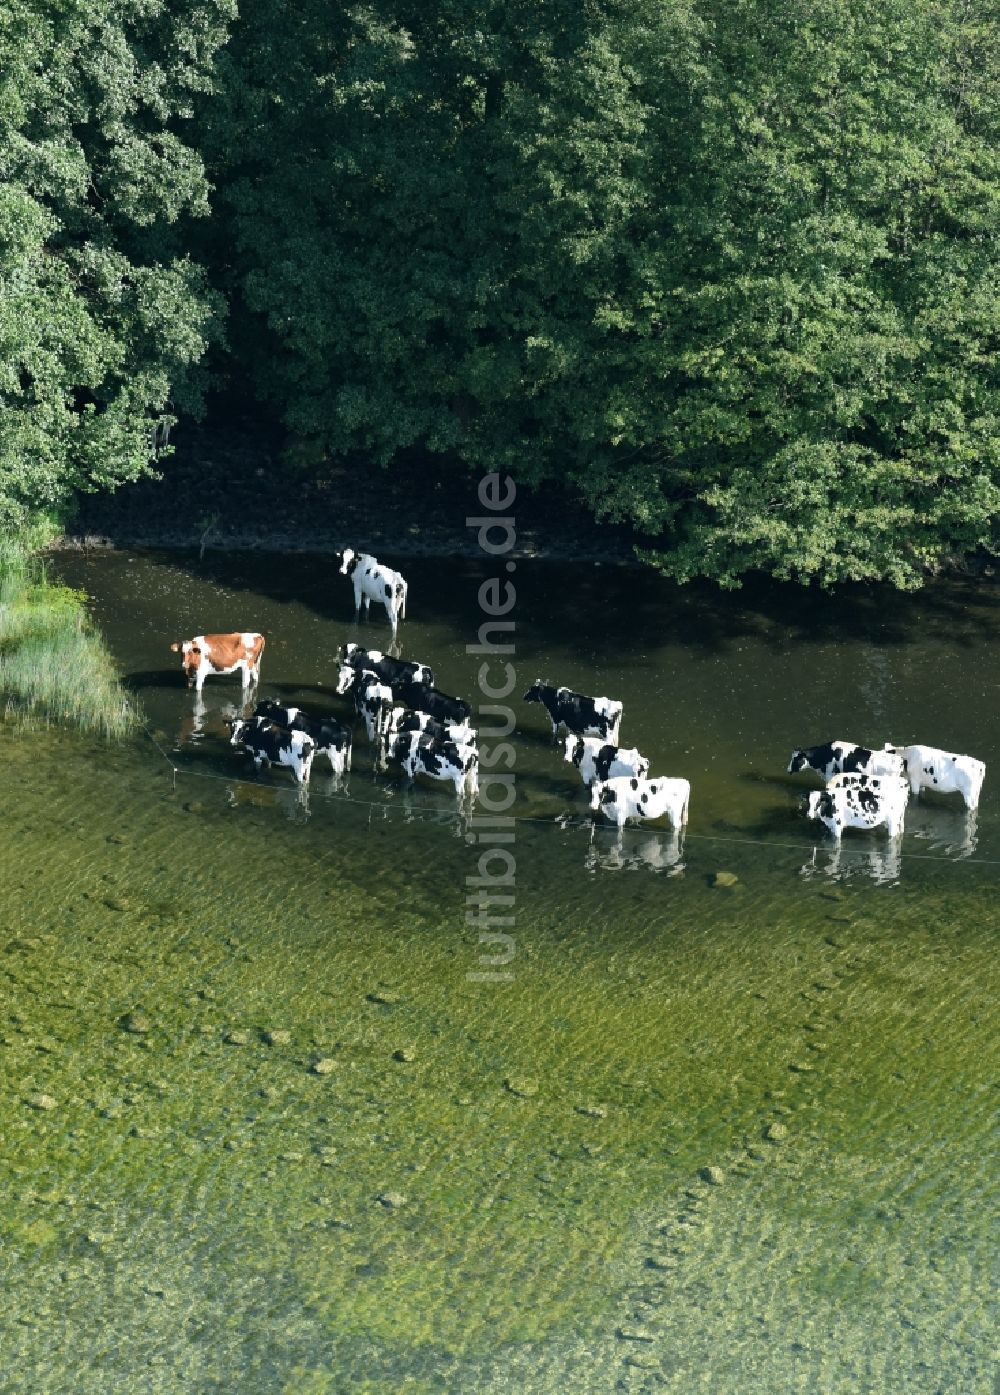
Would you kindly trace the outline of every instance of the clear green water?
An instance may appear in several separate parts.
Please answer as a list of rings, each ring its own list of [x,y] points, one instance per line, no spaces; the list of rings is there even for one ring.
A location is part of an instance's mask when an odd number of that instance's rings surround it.
[[[476,862],[444,792],[372,781],[361,741],[347,800],[316,775],[306,810],[283,772],[251,782],[220,734],[238,683],[210,680],[198,722],[167,645],[202,628],[260,627],[269,633],[261,691],[331,709],[334,649],[352,634],[348,584],[322,559],[124,555],[58,559],[61,576],[95,595],[95,612],[172,760],[147,743],[112,751],[57,732],[0,731],[0,974],[0,1239],[0,1390],[7,1392],[612,1392],[994,1392],[996,1369],[996,958],[1000,837],[994,744],[998,597],[990,588],[940,588],[921,600],[867,594],[837,606],[770,590],[724,599],[609,570],[519,564],[518,693],[539,674],[625,699],[624,737],[693,785],[691,834],[674,866],[648,831],[616,836],[554,819],[586,808],[533,708],[521,708],[518,825],[514,980],[473,983],[480,953],[462,901]],[[837,863],[799,816],[800,787],[782,774],[792,744],[831,737],[932,741],[981,755],[989,769],[973,847],[951,801],[931,799],[910,817],[900,866],[886,864],[882,841],[856,836]],[[442,686],[470,697],[477,567],[409,563],[411,610],[403,651],[434,663]],[[731,889],[709,885],[723,868],[740,878]]]

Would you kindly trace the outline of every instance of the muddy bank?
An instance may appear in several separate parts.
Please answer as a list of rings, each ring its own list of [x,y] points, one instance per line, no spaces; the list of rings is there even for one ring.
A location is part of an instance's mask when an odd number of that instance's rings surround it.
[[[60,545],[65,548],[123,546],[173,547],[236,550],[333,552],[345,547],[415,556],[481,556],[475,529],[466,526],[466,517],[483,513],[476,496],[477,477],[433,460],[425,466],[383,470],[374,465],[326,464],[296,479],[278,444],[245,427],[220,431],[185,426],[174,455],[163,465],[163,477],[125,486],[112,495],[85,496]],[[636,564],[635,547],[645,541],[630,529],[598,524],[576,499],[557,487],[535,492],[521,486],[513,508],[518,536],[512,556]]]

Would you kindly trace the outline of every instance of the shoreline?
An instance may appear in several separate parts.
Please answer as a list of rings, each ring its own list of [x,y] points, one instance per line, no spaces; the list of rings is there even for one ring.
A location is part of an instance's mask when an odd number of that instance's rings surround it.
[[[213,534],[204,542],[204,553],[252,553],[337,555],[348,545],[360,551],[407,557],[481,559],[483,555],[470,528],[470,539],[437,537],[427,540],[420,536],[358,536],[336,539],[326,534],[309,537],[282,533],[266,534],[251,532]],[[70,527],[47,545],[44,552],[122,551],[132,548],[172,551],[199,552],[202,548],[202,539],[169,531],[142,534],[127,532],[75,532]],[[647,570],[631,550],[543,543],[533,531],[520,534],[507,556],[517,560],[538,560],[624,566],[638,570]]]
[[[420,462],[398,470],[382,469],[357,461],[328,461],[308,473],[296,475],[276,443],[241,421],[209,426],[186,423],[178,432],[177,452],[161,463],[161,478],[144,478],[107,495],[83,495],[54,547],[65,551],[136,547],[217,551],[335,553],[347,546],[379,555],[470,558],[482,555],[475,530],[465,519],[483,513],[477,495],[477,476],[453,464],[437,464],[445,476],[433,477]],[[622,564],[641,569],[634,547],[656,541],[623,525],[598,522],[567,485],[556,482],[535,489],[516,481],[517,493],[511,511],[518,534],[512,557]]]

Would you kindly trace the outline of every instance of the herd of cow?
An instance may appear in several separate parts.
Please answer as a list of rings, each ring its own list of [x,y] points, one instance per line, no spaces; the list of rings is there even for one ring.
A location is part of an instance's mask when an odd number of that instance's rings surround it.
[[[474,803],[478,790],[479,752],[469,704],[436,689],[431,667],[351,644],[344,647],[336,692],[349,697],[375,751],[377,770],[396,762],[411,781],[419,775],[453,784],[457,797]],[[788,773],[809,769],[821,776],[825,787],[809,794],[807,812],[839,840],[844,828],[885,828],[891,839],[902,834],[907,800],[924,789],[961,794],[970,813],[977,808],[985,773],[983,761],[922,745],[871,749],[841,740],[792,752]],[[564,760],[575,766],[589,792],[591,807],[622,829],[628,820],[645,822],[666,817],[675,829],[686,823],[690,798],[690,782],[681,778],[648,778],[649,762],[637,749],[618,745],[623,703],[602,697],[593,698],[536,680],[522,700],[544,706],[555,738],[565,731]],[[253,715],[230,720],[231,744],[249,753],[258,769],[266,765],[288,766],[302,785],[308,782],[314,758],[325,757],[338,777],[351,767],[352,728],[329,716],[317,717],[266,698],[256,704]],[[200,692],[208,675],[240,672],[245,695],[258,683],[264,636],[255,632],[202,635],[173,644],[190,685]],[[353,581],[356,615],[373,600],[385,606],[395,636],[406,607],[406,580],[371,556],[346,549],[340,570]]]

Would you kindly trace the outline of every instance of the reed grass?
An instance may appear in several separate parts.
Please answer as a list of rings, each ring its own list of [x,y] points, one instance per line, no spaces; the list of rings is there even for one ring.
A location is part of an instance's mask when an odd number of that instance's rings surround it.
[[[59,722],[114,741],[131,735],[141,723],[141,713],[135,700],[123,690],[116,666],[98,632],[92,627],[85,609],[85,594],[50,582],[42,562],[19,539],[0,538],[0,700],[7,713],[23,719]]]

